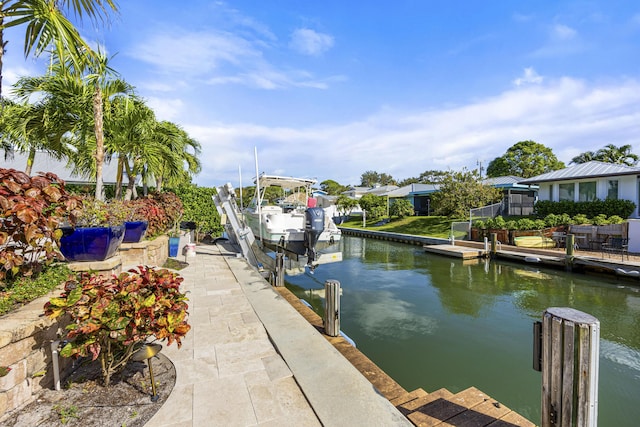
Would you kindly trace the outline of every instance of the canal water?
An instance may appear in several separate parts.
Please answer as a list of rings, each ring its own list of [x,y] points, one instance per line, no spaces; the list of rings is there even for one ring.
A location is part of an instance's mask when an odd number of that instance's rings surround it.
[[[420,247],[357,237],[344,236],[340,244],[343,261],[319,266],[313,275],[308,273],[286,277],[286,287],[313,305],[318,314],[323,315],[322,289],[326,280],[335,279],[341,283],[341,330],[356,342],[357,347],[408,391],[421,388],[430,393],[443,387],[454,393],[474,386],[537,424],[540,420],[541,374],[532,369],[532,323],[540,319],[545,309],[551,307],[570,307],[590,314],[599,319],[601,326],[599,392],[599,426],[640,426],[640,283],[624,281],[609,277],[566,273],[562,271],[542,269],[529,265],[495,261],[470,262],[426,253]]]

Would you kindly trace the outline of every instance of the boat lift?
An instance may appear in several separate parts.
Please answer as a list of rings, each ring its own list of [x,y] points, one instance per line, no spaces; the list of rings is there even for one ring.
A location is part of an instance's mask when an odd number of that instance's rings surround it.
[[[312,272],[317,265],[342,261],[342,254],[340,250],[325,252],[324,244],[320,244],[321,250],[316,255],[313,268],[309,267],[307,257],[287,250],[281,245],[267,245],[262,242],[258,243],[252,230],[244,221],[236,201],[235,192],[231,184],[227,182],[224,186],[216,187],[218,193],[213,196],[213,200],[227,234],[232,243],[237,245],[241,248],[242,254],[252,266],[260,271],[264,268],[275,268],[275,260],[264,253],[262,246],[275,252],[284,254],[287,260],[282,267],[291,275],[303,273],[307,267]]]
[[[227,234],[232,242],[240,246],[243,255],[253,267],[259,268],[259,263],[252,246],[256,243],[255,236],[250,228],[241,219],[241,215],[236,202],[235,193],[232,184],[228,183],[217,188],[217,194],[213,196],[213,200]]]

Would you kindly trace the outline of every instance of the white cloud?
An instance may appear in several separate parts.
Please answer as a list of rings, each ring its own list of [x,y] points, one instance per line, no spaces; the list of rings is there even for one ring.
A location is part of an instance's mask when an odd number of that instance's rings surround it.
[[[334,46],[334,40],[333,36],[315,31],[307,28],[301,28],[293,31],[291,35],[290,46],[293,50],[299,53],[312,56],[319,56]]]
[[[180,116],[183,111],[184,103],[181,99],[163,99],[154,97],[146,98],[146,104],[154,111],[157,120],[162,121],[162,120],[173,121]]]
[[[559,40],[570,40],[575,38],[577,34],[577,31],[570,27],[562,24],[555,24],[551,30],[551,34],[552,38]]]
[[[249,41],[231,33],[219,32],[189,32],[176,30],[156,34],[145,41],[134,46],[130,50],[130,55],[140,60],[156,66],[158,70],[196,75],[208,74],[213,70],[226,65],[237,65],[261,59],[261,53]]]
[[[280,170],[282,174],[335,180],[343,184],[357,184],[362,173],[368,169],[388,173],[398,179],[410,178],[430,169],[459,170],[463,167],[475,167],[477,159],[487,162],[500,155],[518,141],[530,139],[550,147],[558,158],[566,162],[580,152],[600,149],[605,143],[634,144],[640,131],[640,83],[630,79],[616,85],[598,86],[576,79],[564,78],[535,85],[517,86],[513,89],[472,103],[440,109],[410,112],[387,110],[350,123],[302,128],[272,127],[243,123],[185,127],[202,145],[205,171],[197,180],[201,185],[219,185],[228,181],[237,182],[237,171],[240,164],[253,177],[253,148],[258,147],[261,171],[270,172]]]
[[[588,47],[580,37],[577,31],[573,28],[563,24],[554,24],[549,29],[547,42],[542,46],[531,53],[530,56],[546,58],[551,57],[562,57],[585,51]]]
[[[11,94],[12,90],[11,86],[13,86],[21,77],[26,76],[36,75],[37,73],[35,70],[20,66],[16,67],[8,67],[5,65],[2,71],[2,95],[6,97],[12,98]]]
[[[526,84],[539,84],[543,82],[543,77],[537,74],[533,68],[529,67],[525,68],[522,76],[514,80],[513,82],[516,86],[520,86]]]
[[[534,16],[531,14],[526,14],[518,12],[517,12],[512,15],[513,20],[516,22],[529,22],[533,20]]]
[[[177,30],[169,33],[155,34],[132,48],[130,52],[135,52],[135,58],[153,66],[158,74],[163,76],[161,82],[151,83],[147,75],[143,84],[148,87],[156,86],[157,90],[163,91],[170,87],[178,89],[175,85],[168,86],[166,81],[190,81],[194,84],[225,85],[234,84],[259,89],[273,90],[294,87],[305,87],[319,89],[327,89],[330,83],[343,80],[344,76],[333,76],[318,78],[311,72],[287,65],[277,65],[268,61],[265,49],[266,44],[240,35],[226,32],[191,32]],[[318,52],[323,49],[322,42],[308,42],[305,48],[310,52]],[[315,34],[321,39],[325,35]]]

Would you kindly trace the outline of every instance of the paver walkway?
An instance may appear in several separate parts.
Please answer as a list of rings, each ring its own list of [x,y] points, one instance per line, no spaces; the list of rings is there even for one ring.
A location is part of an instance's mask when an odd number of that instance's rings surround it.
[[[190,265],[179,272],[185,279],[183,286],[189,297],[189,322],[192,327],[180,350],[174,345],[164,347],[163,352],[175,364],[177,377],[174,389],[157,414],[147,423],[147,427],[254,426],[412,426],[411,422],[404,416],[346,359],[251,267],[234,253],[221,246],[197,246],[196,256],[187,259]]]
[[[162,350],[175,364],[177,376],[175,388],[158,413],[146,425],[150,427],[222,426],[316,426],[320,423],[282,358],[276,351],[265,330],[235,277],[224,260],[227,255],[215,246],[198,247],[196,256],[188,258],[189,266],[179,272],[185,280],[183,286],[189,297],[189,321],[192,327],[180,350],[176,345],[166,346]]]

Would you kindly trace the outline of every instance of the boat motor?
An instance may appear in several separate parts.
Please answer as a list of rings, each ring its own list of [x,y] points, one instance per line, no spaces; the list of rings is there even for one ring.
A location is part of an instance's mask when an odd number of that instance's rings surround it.
[[[316,259],[316,255],[315,246],[321,234],[324,230],[324,209],[317,207],[310,208],[307,208],[305,212],[305,237],[304,242],[307,249],[308,265],[311,266],[313,261]]]

